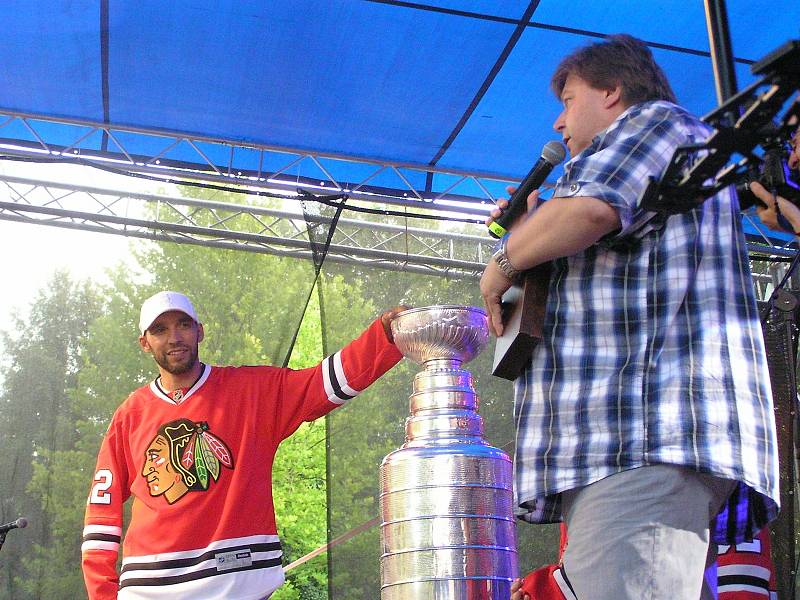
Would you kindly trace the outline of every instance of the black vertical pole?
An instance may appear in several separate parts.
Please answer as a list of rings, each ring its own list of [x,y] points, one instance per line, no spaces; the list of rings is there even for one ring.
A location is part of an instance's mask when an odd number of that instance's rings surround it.
[[[108,125],[110,121],[109,98],[109,0],[101,0],[100,5],[100,46],[101,68],[101,94],[103,109],[103,124]],[[108,150],[108,134],[106,130],[103,130],[101,144],[101,148],[104,153]]]
[[[797,384],[794,358],[797,352],[796,339],[798,297],[793,293],[782,289],[775,297],[767,321],[763,325],[764,339],[767,352],[767,359],[771,383],[777,432],[781,511],[777,519],[770,524],[772,547],[772,558],[775,569],[776,586],[779,600],[789,600],[795,598],[794,588],[795,572],[795,493],[797,482],[795,471],[795,449],[797,393]]]
[[[732,48],[729,31],[728,20],[725,0],[704,0],[706,19],[713,70],[718,103],[720,104],[737,93],[737,87]]]

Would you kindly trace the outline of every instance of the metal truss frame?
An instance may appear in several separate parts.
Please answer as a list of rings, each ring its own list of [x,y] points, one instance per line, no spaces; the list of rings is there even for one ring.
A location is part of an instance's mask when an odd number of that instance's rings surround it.
[[[293,205],[297,210],[265,207],[269,199],[257,198],[263,203],[255,205],[252,197],[242,196],[247,203],[221,202],[178,196],[138,193],[123,190],[70,184],[0,174],[0,219],[4,220],[121,235],[132,237],[270,254],[312,260],[312,251],[307,225],[299,204],[276,193],[271,202]],[[326,260],[341,263],[449,277],[474,279],[479,276],[492,250],[494,241],[489,237],[347,218],[338,221]],[[316,215],[315,220],[326,220]]]
[[[490,173],[471,173],[440,169],[426,165],[384,162],[351,156],[308,152],[302,149],[251,144],[205,136],[0,110],[0,155],[20,160],[88,165],[128,175],[151,178],[164,183],[185,183],[266,197],[297,198],[299,188],[316,193],[345,193],[353,204],[372,207],[393,208],[441,220],[456,220],[481,223],[496,198],[492,191],[517,182]],[[307,258],[313,257],[301,212],[265,208],[248,201],[242,204],[223,203],[61,183],[36,179],[0,176],[0,219],[144,238]],[[477,235],[423,229],[346,218],[340,219],[328,256],[330,261],[462,278],[478,278],[491,251],[492,241],[476,226]],[[793,256],[796,250],[791,241],[778,242],[750,215],[743,216],[757,233],[748,240],[752,258],[760,262]],[[357,165],[362,175],[360,181],[339,181],[332,175],[348,165]],[[389,171],[399,186],[392,188],[369,185],[372,180]],[[753,268],[757,281],[765,281],[765,294],[775,276],[765,268]],[[290,171],[315,171],[315,176],[290,175]],[[131,148],[148,148],[148,156],[137,154]],[[441,191],[431,191],[435,177],[438,186],[446,183]],[[424,179],[424,190],[411,183]],[[267,172],[263,164],[281,165]],[[3,200],[3,186],[8,190],[8,200]]]
[[[261,253],[312,260],[313,256],[307,225],[295,195],[276,192],[255,197],[242,195],[243,203],[212,201],[174,195],[142,193],[119,189],[88,186],[0,174],[0,220],[106,233],[131,237]],[[380,222],[347,218],[346,214],[338,221],[326,260],[338,263],[464,279],[478,279],[492,251],[494,240],[485,235],[410,227],[400,218],[397,223]],[[787,259],[796,252],[788,245],[776,247],[764,233],[763,238],[749,242],[758,299],[765,299],[785,272]],[[461,229],[484,231],[478,226],[462,225]],[[265,205],[270,202],[283,205],[275,209]]]
[[[134,174],[144,174],[167,181],[187,178],[219,185],[246,185],[252,188],[294,190],[299,187],[323,193],[345,193],[350,197],[362,201],[459,214],[481,221],[507,185],[516,184],[518,180],[496,174],[445,169],[423,164],[391,162],[341,154],[313,152],[304,149],[266,145],[158,129],[131,127],[85,120],[46,116],[0,109],[0,154],[22,158],[88,164]],[[376,177],[388,175],[393,183],[391,188],[370,184]],[[357,180],[345,181],[335,176],[334,172],[352,175],[357,172]],[[146,156],[133,148],[148,148]],[[412,181],[425,181],[425,186],[415,185]],[[267,171],[264,164],[274,167]]]

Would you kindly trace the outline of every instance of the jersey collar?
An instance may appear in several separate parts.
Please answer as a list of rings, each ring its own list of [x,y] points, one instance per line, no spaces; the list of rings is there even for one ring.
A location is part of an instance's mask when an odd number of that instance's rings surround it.
[[[176,390],[170,394],[161,386],[159,377],[152,381],[150,385],[150,389],[154,395],[170,404],[177,405],[184,403],[205,383],[211,373],[212,367],[204,364],[200,375],[196,381],[188,389]]]

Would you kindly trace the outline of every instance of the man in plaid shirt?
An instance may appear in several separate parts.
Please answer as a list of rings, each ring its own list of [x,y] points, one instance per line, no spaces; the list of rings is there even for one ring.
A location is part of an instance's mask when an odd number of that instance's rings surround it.
[[[571,536],[563,556],[563,576],[578,600],[679,598],[693,600],[701,596],[706,555],[715,544],[747,540],[777,514],[779,497],[775,428],[765,354],[736,196],[728,189],[689,212],[668,217],[642,210],[638,205],[649,178],[660,176],[678,145],[703,142],[710,129],[676,104],[668,82],[645,44],[629,36],[617,36],[578,50],[562,61],[551,82],[565,108],[554,124],[572,154],[551,198],[513,227],[482,275],[481,290],[495,335],[502,332],[500,298],[520,272],[552,260],[552,270],[542,340],[533,353],[530,365],[515,383],[515,417],[517,421],[516,492],[520,518],[532,522],[565,521]],[[514,599],[528,597],[516,590]]]

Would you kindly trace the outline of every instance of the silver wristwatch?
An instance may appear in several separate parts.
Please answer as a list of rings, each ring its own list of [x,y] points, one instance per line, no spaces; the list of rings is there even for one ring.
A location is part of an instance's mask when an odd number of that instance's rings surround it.
[[[521,271],[515,268],[508,259],[507,252],[507,242],[509,235],[505,234],[500,240],[497,245],[492,258],[499,268],[508,279],[515,280],[519,278]]]

